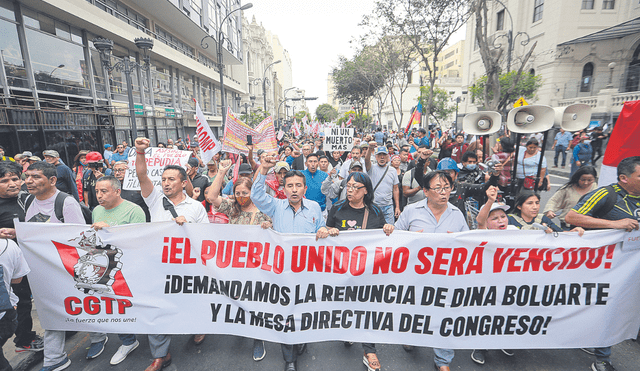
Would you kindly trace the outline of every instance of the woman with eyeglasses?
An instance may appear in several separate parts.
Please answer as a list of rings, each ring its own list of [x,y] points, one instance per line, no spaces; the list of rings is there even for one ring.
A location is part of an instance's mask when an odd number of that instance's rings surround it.
[[[326,226],[319,229],[316,234],[316,238],[325,238],[329,236],[338,236],[340,231],[351,230],[374,229],[383,229],[384,233],[388,236],[393,232],[394,226],[390,224],[386,224],[383,212],[378,206],[373,203],[373,195],[374,195],[372,183],[367,174],[360,172],[351,172],[347,178],[347,183],[345,187],[347,192],[347,196],[345,200],[340,201],[333,205],[328,214],[326,222]],[[380,370],[381,366],[376,354],[375,344],[371,343],[363,343],[364,354],[363,359],[363,363],[367,366],[369,370]],[[354,343],[349,342],[345,342],[345,346],[349,346]]]

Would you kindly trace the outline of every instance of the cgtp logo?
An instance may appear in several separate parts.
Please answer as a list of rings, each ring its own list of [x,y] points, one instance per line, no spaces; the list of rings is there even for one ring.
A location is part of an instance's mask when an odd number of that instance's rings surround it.
[[[95,230],[91,229],[83,232],[77,237],[67,242],[73,242],[75,246],[52,241],[55,246],[68,273],[74,278],[76,288],[86,294],[110,294],[129,297],[133,296],[121,272],[122,266],[120,259],[123,254],[122,250],[109,244],[104,245],[102,241],[97,235]],[[83,250],[84,254],[80,255]]]

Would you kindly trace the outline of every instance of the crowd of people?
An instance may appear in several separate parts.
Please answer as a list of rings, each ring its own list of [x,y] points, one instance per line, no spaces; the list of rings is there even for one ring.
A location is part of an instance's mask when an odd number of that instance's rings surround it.
[[[2,149],[0,165],[0,235],[10,253],[0,255],[5,285],[0,285],[0,337],[2,345],[15,333],[15,352],[44,351],[43,371],[58,371],[68,368],[71,362],[65,350],[65,331],[46,330],[42,338],[32,330],[31,295],[27,274],[29,269],[16,242],[14,221],[91,224],[95,229],[134,223],[169,221],[177,223],[206,223],[256,225],[282,233],[314,233],[319,240],[347,230],[382,229],[387,236],[399,230],[423,233],[446,233],[480,229],[543,229],[548,233],[576,232],[582,235],[586,229],[617,228],[628,230],[638,229],[638,210],[640,206],[640,157],[627,158],[618,165],[618,183],[597,188],[594,151],[590,150],[588,162],[583,148],[587,138],[580,133],[576,142],[562,130],[555,136],[553,147],[556,151],[554,163],[557,168],[559,154],[563,154],[561,166],[565,166],[566,150],[575,148],[571,179],[555,193],[541,212],[540,195],[536,190],[550,190],[546,160],[537,137],[528,138],[515,157],[515,140],[504,134],[490,148],[483,138],[432,130],[419,129],[406,133],[386,133],[379,129],[371,133],[357,133],[350,151],[327,151],[323,149],[323,136],[292,138],[286,136],[279,142],[277,152],[255,151],[253,145],[248,145],[248,156],[219,152],[205,165],[197,143],[167,142],[156,146],[192,150],[186,169],[171,164],[163,170],[161,187],[155,187],[147,174],[146,151],[152,144],[148,138],[137,138],[130,149],[125,141],[115,147],[106,144],[103,152],[80,151],[70,166],[64,164],[56,150],[43,151],[44,160],[26,153],[7,158]],[[170,335],[148,334],[153,362],[146,371],[160,370],[171,363]],[[135,335],[119,334],[121,345],[109,361],[113,365],[120,363],[140,345]],[[298,357],[305,353],[305,344],[283,345],[284,371],[296,371]],[[131,151],[136,155],[135,168],[141,191],[124,190],[122,186]],[[592,371],[612,371],[609,348],[595,348]],[[363,343],[363,362],[370,371],[377,371],[382,368],[373,343]],[[97,358],[104,350],[109,335],[92,333],[86,359]],[[434,349],[436,370],[448,371],[455,354],[452,349]],[[264,341],[255,338],[251,355],[256,362],[266,356]],[[485,364],[484,350],[474,350],[471,357],[475,363]],[[205,342],[205,334],[193,334],[192,340],[197,346]],[[0,354],[0,370],[11,370],[9,363]],[[599,129],[593,136],[598,140],[606,138]],[[504,354],[513,355],[513,351],[505,349]]]

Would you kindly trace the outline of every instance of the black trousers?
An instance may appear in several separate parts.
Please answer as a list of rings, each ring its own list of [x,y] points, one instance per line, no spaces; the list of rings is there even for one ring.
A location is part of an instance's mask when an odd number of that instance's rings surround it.
[[[11,338],[16,330],[18,323],[16,310],[12,309],[6,311],[4,315],[0,320],[0,348],[5,344],[7,340]],[[8,361],[5,357],[2,351],[0,351],[0,371],[12,371],[13,369]]]
[[[20,283],[11,285],[14,293],[19,299],[17,306],[17,328],[15,331],[16,337],[13,339],[16,346],[28,346],[35,338],[36,333],[32,331],[33,323],[31,315],[32,307],[31,292],[27,276],[22,278]]]

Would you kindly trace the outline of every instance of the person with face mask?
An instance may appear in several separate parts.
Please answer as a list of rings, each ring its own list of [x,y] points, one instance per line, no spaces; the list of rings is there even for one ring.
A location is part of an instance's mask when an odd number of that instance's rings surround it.
[[[462,167],[458,175],[458,181],[462,183],[480,184],[484,183],[484,179],[482,171],[478,167],[478,160],[477,156],[474,152],[468,151],[463,154],[462,159]]]

